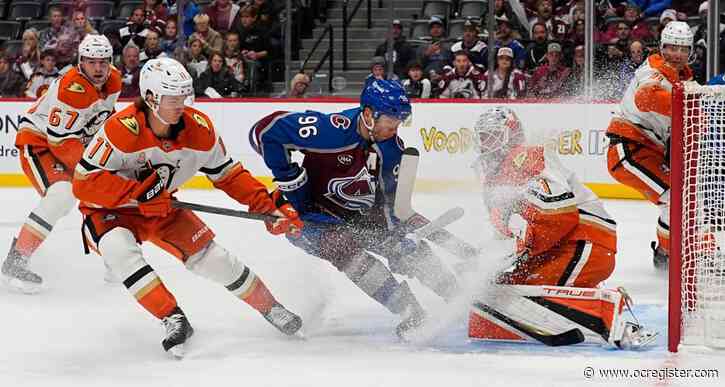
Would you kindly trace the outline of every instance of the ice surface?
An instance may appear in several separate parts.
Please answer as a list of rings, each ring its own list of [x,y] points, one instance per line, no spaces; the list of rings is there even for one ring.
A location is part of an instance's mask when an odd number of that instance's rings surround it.
[[[304,318],[307,341],[292,340],[281,336],[254,311],[228,294],[223,288],[189,273],[172,257],[149,244],[144,247],[147,257],[173,292],[195,328],[184,361],[171,360],[160,347],[163,330],[159,323],[139,306],[122,286],[103,283],[104,267],[99,256],[83,256],[79,230],[80,216],[76,210],[61,221],[33,259],[32,268],[43,275],[47,289],[34,297],[0,290],[0,386],[331,386],[340,387],[365,386],[586,386],[635,385],[680,386],[723,385],[725,357],[724,353],[690,350],[672,356],[666,352],[666,279],[652,269],[649,242],[655,239],[656,207],[641,201],[606,201],[607,208],[619,224],[619,250],[616,270],[608,286],[626,286],[637,304],[635,310],[643,323],[662,332],[656,346],[644,352],[625,352],[590,346],[551,349],[543,346],[470,342],[466,338],[466,303],[448,306],[414,280],[411,286],[439,322],[427,336],[412,343],[399,343],[393,332],[397,319],[362,293],[330,265],[298,251],[281,238],[271,237],[260,223],[211,215],[201,215],[217,234],[217,241],[239,256],[264,279],[281,302]],[[458,204],[467,210],[466,216],[448,228],[472,243],[486,245],[493,261],[502,252],[489,241],[489,231],[477,194],[415,194],[413,206],[426,215],[435,216]],[[586,366],[602,369],[716,368],[721,377],[713,379],[607,379],[596,375],[591,380],[583,377]],[[31,189],[4,189],[0,246],[7,246],[37,198]],[[234,202],[219,191],[182,191],[179,199],[222,206],[235,206]],[[454,257],[444,256],[448,264],[456,263]]]

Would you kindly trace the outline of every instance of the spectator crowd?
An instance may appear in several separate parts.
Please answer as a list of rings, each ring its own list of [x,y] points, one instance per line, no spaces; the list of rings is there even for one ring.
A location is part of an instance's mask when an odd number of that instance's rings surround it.
[[[202,98],[268,96],[271,92],[271,81],[283,79],[284,64],[282,27],[285,0],[187,0],[179,11],[175,0],[116,0],[113,4],[113,18],[99,18],[104,1],[68,0],[64,2],[40,0],[44,22],[25,23],[21,39],[5,41],[0,48],[0,96],[38,98],[51,82],[77,63],[77,46],[86,34],[104,33],[114,46],[114,64],[122,72],[123,86],[122,97],[138,96],[139,70],[148,59],[170,56],[180,60],[193,76],[196,96]],[[446,13],[411,22],[394,20],[390,28],[391,52],[386,39],[376,48],[367,80],[378,78],[400,79],[412,98],[504,98],[508,99],[576,97],[583,94],[585,21],[584,0],[495,0],[494,60],[492,68],[488,68],[488,34],[485,23],[487,7],[481,8],[482,14],[463,14],[465,0],[452,0]],[[696,35],[691,64],[698,82],[705,83],[705,67],[707,0],[595,0],[594,59],[595,96],[606,99],[619,99],[639,64],[659,48],[659,34],[667,23],[674,20],[688,21]],[[294,0],[295,9],[306,16],[298,19],[309,32],[318,18],[324,20],[326,0]],[[305,97],[311,75],[301,73],[294,76],[285,97]],[[424,30],[412,29],[423,22]],[[300,49],[297,41],[292,49]]]

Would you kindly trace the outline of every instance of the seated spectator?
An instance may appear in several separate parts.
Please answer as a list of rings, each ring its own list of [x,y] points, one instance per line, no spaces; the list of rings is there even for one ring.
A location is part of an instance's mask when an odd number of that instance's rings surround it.
[[[203,13],[207,14],[210,19],[210,26],[212,28],[220,33],[224,34],[232,29],[232,25],[237,18],[240,10],[240,6],[236,4],[233,4],[231,0],[214,0],[211,4],[203,9]]]
[[[23,43],[20,55],[16,61],[15,70],[22,74],[25,80],[29,80],[31,76],[35,73],[40,63],[40,57],[39,36],[37,30],[31,28],[24,31],[22,38]]]
[[[145,16],[145,20],[151,25],[155,24],[158,20],[163,21],[167,20],[168,16],[168,10],[164,4],[164,0],[143,0],[143,7]]]
[[[566,88],[567,92],[567,95],[575,97],[584,95],[584,75],[585,53],[583,45],[577,45],[574,50],[572,68],[568,79]],[[622,92],[626,89],[626,85],[622,88]]]
[[[510,21],[504,16],[496,18],[497,22],[496,39],[496,49],[503,47],[507,47],[511,49],[514,55],[514,66],[517,68],[524,68],[524,64],[526,57],[526,50],[520,42],[513,37]]]
[[[641,18],[641,11],[637,5],[629,3],[625,6],[625,10],[623,16],[624,20],[630,28],[631,32],[630,34],[631,38],[644,41],[651,41],[655,38],[651,34],[648,23]],[[599,39],[600,42],[609,42],[617,37],[618,23],[610,23],[606,31],[601,36]]]
[[[392,58],[387,53],[387,39],[384,41],[377,47],[374,55],[384,57],[386,61],[393,60],[393,70],[396,75],[400,76],[405,73],[405,65],[415,58],[415,51],[410,45],[403,34],[403,26],[400,20],[393,20],[390,32],[392,40]]]
[[[445,41],[445,31],[442,19],[436,16],[432,16],[429,22],[429,31],[431,42],[432,43],[422,46],[417,54],[418,59],[424,68],[424,72],[428,75],[432,82],[437,82],[444,70],[444,66],[448,65],[449,59],[447,53],[450,52],[450,49]]]
[[[543,64],[545,60],[549,42],[548,41],[548,35],[546,27],[544,23],[538,22],[532,28],[532,41],[528,46],[526,50],[526,58],[524,64],[524,70],[531,74],[537,67]]]
[[[200,76],[208,67],[208,60],[203,51],[203,43],[200,39],[196,38],[190,40],[188,53],[188,57],[186,61],[186,65],[193,73],[192,75],[196,77]]]
[[[571,6],[566,14],[561,17],[562,20],[570,26],[574,26],[577,21],[585,21],[585,0],[577,0],[575,4]]]
[[[160,42],[160,32],[154,28],[148,30],[146,36],[144,50],[140,54],[140,61],[142,67],[148,60],[167,56],[161,47]]]
[[[43,95],[54,80],[60,76],[59,72],[56,65],[55,53],[51,50],[45,50],[40,55],[40,64],[28,81],[24,95],[30,98],[36,99]]]
[[[512,8],[509,1],[501,0],[495,0],[494,5],[495,9],[494,16],[499,18],[504,17],[509,20],[511,25],[513,38],[518,40],[524,38],[528,39],[530,35],[528,31],[522,26],[522,22]],[[484,15],[488,13],[486,8]],[[525,13],[521,16],[525,17]],[[484,17],[482,20],[486,20]]]
[[[634,40],[630,42],[628,49],[628,54],[621,67],[619,79],[619,86],[618,90],[620,91],[619,95],[621,96],[629,85],[630,82],[634,76],[634,74],[637,69],[646,59],[648,55],[648,51],[644,43],[639,40]]]
[[[140,71],[141,67],[140,62],[140,49],[131,40],[128,45],[123,49],[122,56],[122,62],[118,69],[120,71],[122,80],[122,87],[120,97],[136,97],[140,95],[139,82]]]
[[[565,21],[553,15],[553,9],[552,0],[536,0],[536,8],[534,17],[530,18],[529,23],[530,26],[540,22],[546,25],[548,33],[548,40],[560,42],[564,40],[568,34],[569,26]]]
[[[225,65],[223,56],[219,52],[214,52],[210,55],[209,64],[209,68],[201,74],[194,85],[196,97],[220,98],[227,97],[236,97],[243,93],[245,87],[234,78]]]
[[[629,51],[629,36],[630,32],[629,25],[623,21],[618,23],[618,33],[616,38],[604,44],[595,46],[594,59],[594,67],[595,77],[599,80],[605,83],[600,89],[607,92],[603,97],[610,97],[615,98],[622,93],[618,90],[618,80],[620,71]]]
[[[528,95],[540,98],[556,98],[566,95],[565,87],[567,78],[569,77],[570,69],[561,63],[561,45],[557,43],[553,42],[549,44],[547,51],[547,63],[538,67],[535,71],[529,83]]]
[[[12,69],[11,60],[5,53],[0,55],[0,97],[20,97],[23,90],[24,81],[22,75]]]
[[[222,53],[224,57],[226,65],[237,81],[244,84],[246,79],[245,70],[245,63],[241,55],[239,37],[236,32],[228,32],[225,36],[224,48]]]
[[[59,8],[55,7],[51,7],[49,11],[49,16],[50,26],[40,31],[39,38],[39,46],[42,51],[46,50],[46,46],[53,41],[60,35],[63,28],[65,22],[64,17],[62,12]]]
[[[205,54],[210,55],[212,51],[216,51],[220,52],[222,50],[223,40],[221,34],[209,27],[209,16],[205,14],[201,13],[195,16],[194,19],[195,29],[189,38],[189,42],[193,39],[197,39],[201,40]]]
[[[294,99],[305,98],[307,90],[310,84],[310,78],[306,74],[302,73],[297,73],[293,78],[290,83],[289,91],[285,94],[283,94],[283,97]]]
[[[82,10],[75,9],[72,14],[72,25],[79,37],[79,43],[88,34],[99,34],[87,18],[85,12]]]
[[[393,74],[387,74],[387,65],[385,59],[381,56],[376,56],[372,58],[370,68],[371,73],[365,78],[365,84],[363,89],[371,83],[376,80],[390,79],[394,80],[398,80],[397,75]]]
[[[59,69],[60,75],[64,74],[77,63],[77,50],[78,44],[76,43],[74,34],[64,29],[58,37],[50,44],[47,47],[54,50],[56,55],[56,65]]]
[[[523,72],[517,69],[513,66],[514,55],[512,50],[507,47],[500,47],[497,53],[497,64],[493,74],[493,98],[506,99],[524,98],[526,91],[526,77]],[[489,73],[487,70],[483,77],[483,88],[482,98],[488,97],[488,81]]]
[[[439,81],[438,87],[440,91],[439,98],[451,98],[478,99],[482,98],[485,85],[483,74],[478,68],[471,63],[467,53],[463,51],[459,51],[454,54],[453,68],[443,75]]]
[[[431,81],[424,77],[422,65],[417,62],[415,62],[408,66],[407,77],[402,84],[406,92],[406,96],[409,98],[431,98],[432,90]]]
[[[161,39],[160,46],[167,56],[174,56],[176,49],[184,49],[184,40],[178,36],[177,21],[174,16],[168,18],[165,24],[164,33]]]
[[[145,37],[148,31],[145,16],[145,11],[143,7],[139,7],[134,9],[126,25],[119,30],[119,35],[121,47],[125,47],[132,39],[135,45],[140,48],[144,47],[145,41]]]
[[[463,51],[467,52],[473,64],[482,68],[487,68],[486,46],[487,47],[486,43],[479,39],[479,31],[478,24],[469,19],[464,24],[464,30],[462,40],[455,43],[451,46],[448,57],[453,58],[453,54],[459,51]]]

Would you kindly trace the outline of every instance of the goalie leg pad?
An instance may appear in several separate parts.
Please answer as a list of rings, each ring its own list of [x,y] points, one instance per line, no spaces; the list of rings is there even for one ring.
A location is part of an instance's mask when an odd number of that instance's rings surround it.
[[[624,316],[625,300],[620,291],[608,289],[566,287],[553,286],[499,285],[490,290],[488,294],[480,298],[482,303],[489,305],[511,319],[540,331],[555,334],[575,328],[581,329],[586,342],[617,346],[625,333],[625,327],[632,322]],[[493,315],[474,303],[469,316],[469,337],[483,340],[534,341],[524,333],[497,316]]]
[[[116,227],[103,235],[98,244],[99,251],[105,262],[117,278],[122,279],[123,284],[142,306],[159,319],[166,317],[177,305],[175,298],[166,288],[159,277],[143,257],[141,249],[131,231],[121,227]]]

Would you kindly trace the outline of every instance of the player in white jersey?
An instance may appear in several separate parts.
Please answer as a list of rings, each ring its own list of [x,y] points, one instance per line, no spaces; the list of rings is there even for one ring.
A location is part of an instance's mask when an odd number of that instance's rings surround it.
[[[608,168],[611,174],[617,181],[638,191],[648,200],[659,207],[661,212],[657,225],[657,234],[658,244],[652,243],[655,267],[666,270],[669,256],[669,212],[670,194],[669,147],[672,109],[671,104],[672,87],[675,83],[692,79],[692,72],[687,64],[693,42],[693,34],[686,22],[672,21],[662,30],[660,46],[661,53],[650,55],[644,63],[638,68],[621,101],[618,112],[613,118],[607,130],[607,136],[610,142],[608,152]]]
[[[68,213],[75,203],[71,190],[72,172],[89,140],[112,113],[121,89],[121,75],[111,64],[112,46],[104,35],[87,35],[79,45],[79,65],[52,83],[48,90],[21,118],[15,144],[20,151],[20,160],[23,171],[41,197],[40,202],[31,212],[13,242],[7,257],[2,266],[2,277],[15,289],[29,293],[38,291],[43,283],[41,277],[28,269],[30,257],[50,233],[57,221]]]
[[[303,226],[296,211],[277,193],[273,195],[240,164],[229,156],[209,117],[200,111],[188,106],[193,100],[192,78],[180,63],[169,57],[149,60],[140,72],[140,97],[135,103],[113,115],[93,138],[76,167],[73,182],[73,192],[81,201],[81,210],[84,215],[83,233],[85,246],[102,256],[115,275],[144,308],[164,323],[167,335],[162,342],[163,348],[176,357],[183,356],[183,345],[194,331],[175,299],[143,256],[140,244],[147,240],[178,258],[189,270],[223,285],[233,294],[261,313],[270,323],[285,334],[294,334],[302,325],[300,317],[284,308],[272,295],[262,280],[236,257],[214,241],[214,232],[191,211],[172,207],[173,192],[199,172],[206,174],[216,187],[255,213],[271,214],[280,217],[276,222],[266,224],[272,234],[297,233]]]
[[[580,182],[574,173],[566,169],[550,146],[525,145],[521,122],[512,110],[504,107],[494,107],[483,113],[475,125],[478,141],[475,148],[479,155],[476,164],[491,222],[501,236],[515,240],[515,251],[510,257],[510,266],[497,276],[495,284],[473,304],[469,321],[469,336],[476,339],[526,341],[538,336],[537,331],[546,331],[556,334],[577,328],[581,333],[573,340],[559,344],[573,344],[581,340],[608,344],[620,348],[639,347],[653,341],[655,334],[644,329],[625,315],[627,297],[624,291],[599,288],[614,270],[616,249],[616,225],[597,196]]]

